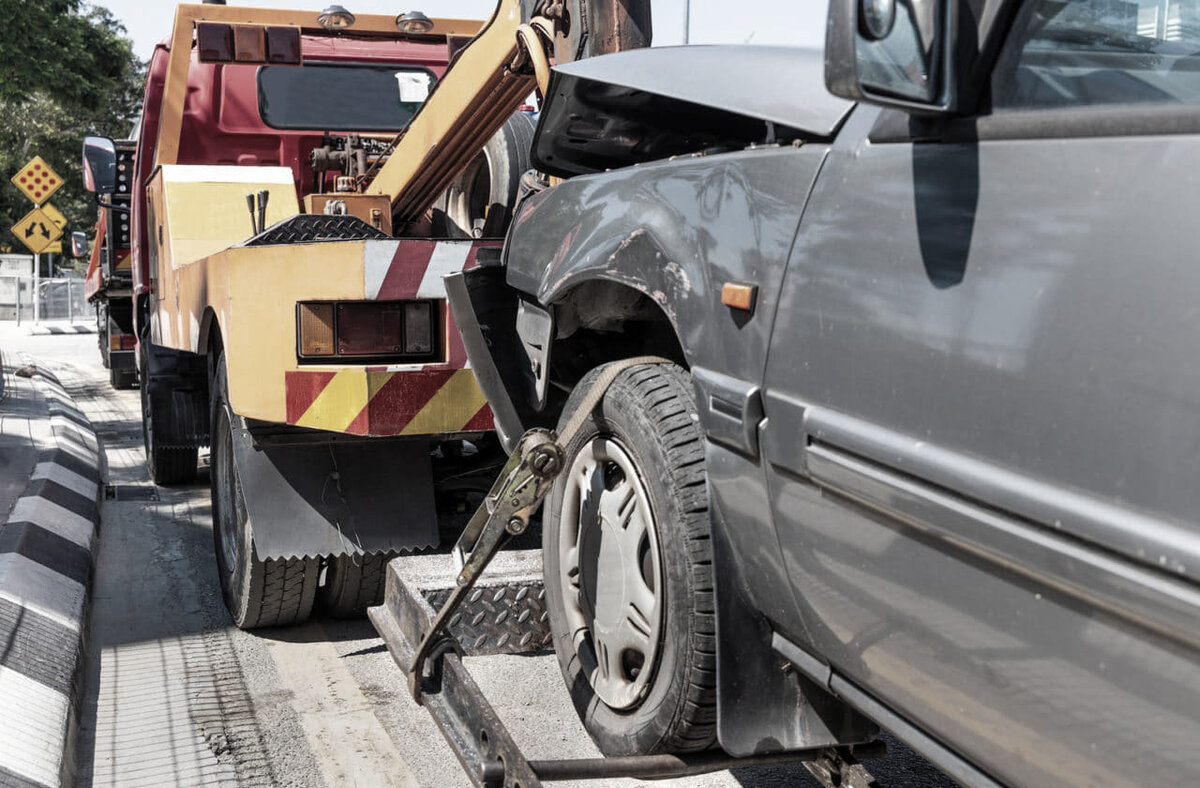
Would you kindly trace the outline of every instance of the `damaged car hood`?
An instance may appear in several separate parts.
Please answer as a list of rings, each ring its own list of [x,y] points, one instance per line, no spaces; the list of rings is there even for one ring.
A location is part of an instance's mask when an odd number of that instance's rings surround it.
[[[638,49],[575,62],[556,67],[534,141],[534,163],[545,172],[566,177],[684,154],[742,148],[746,145],[830,138],[854,104],[827,93],[823,80],[824,58],[819,50],[778,47],[720,45]]]

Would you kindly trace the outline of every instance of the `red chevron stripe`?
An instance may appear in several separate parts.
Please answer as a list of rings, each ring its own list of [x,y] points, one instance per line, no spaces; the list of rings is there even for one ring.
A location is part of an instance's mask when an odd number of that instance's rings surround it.
[[[462,429],[463,432],[490,431],[494,429],[494,420],[492,411],[488,405],[484,405],[480,410]]]
[[[416,240],[404,240],[399,243],[377,297],[380,300],[394,300],[414,298],[419,285],[430,262],[437,242]]]
[[[336,373],[319,371],[286,371],[285,376],[286,416],[288,424],[296,424],[332,379]]]
[[[368,421],[368,435],[394,435],[400,433],[437,393],[456,370],[444,368],[396,373],[371,400],[365,409]]]

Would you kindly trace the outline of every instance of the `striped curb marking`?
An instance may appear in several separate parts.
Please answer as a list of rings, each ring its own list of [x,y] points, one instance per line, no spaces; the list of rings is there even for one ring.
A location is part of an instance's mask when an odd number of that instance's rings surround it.
[[[45,403],[49,430],[34,430],[39,460],[22,497],[17,500],[5,524],[0,527],[0,711],[0,786],[54,786],[70,784],[83,668],[83,642],[89,586],[99,521],[99,447],[94,430],[56,378],[41,370],[30,379]]]
[[[85,324],[70,324],[65,326],[59,325],[40,325],[32,326],[29,331],[29,335],[55,335],[78,334],[91,334],[96,333],[96,327]]]

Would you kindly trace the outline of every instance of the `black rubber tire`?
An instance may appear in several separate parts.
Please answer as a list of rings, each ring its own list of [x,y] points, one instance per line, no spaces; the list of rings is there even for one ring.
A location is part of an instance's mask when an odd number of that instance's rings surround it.
[[[165,486],[187,484],[195,480],[198,469],[198,448],[165,447],[155,440],[148,387],[147,376],[143,375],[140,379],[143,435],[147,468],[154,484]],[[148,365],[143,354],[142,370],[148,369]]]
[[[210,467],[213,532],[219,581],[226,606],[236,626],[246,630],[265,627],[293,625],[305,621],[310,615],[314,602],[320,567],[319,559],[307,557],[260,560],[257,554],[233,450],[233,425],[238,418],[228,404],[225,366],[223,357],[218,360],[212,387],[214,421],[212,425],[213,442]]]
[[[531,167],[530,155],[535,128],[534,120],[527,113],[519,112],[510,117],[501,129],[488,141],[483,149],[435,202],[433,213],[433,234],[439,237],[463,238],[484,237],[489,238],[502,237],[506,234],[518,197],[521,176]]]
[[[544,512],[543,535],[544,578],[551,629],[561,670],[580,718],[602,752],[608,755],[634,755],[705,750],[714,742],[716,729],[716,671],[714,598],[703,440],[694,418],[694,396],[688,373],[674,365],[643,365],[621,372],[585,425],[566,447],[565,469],[553,487]],[[574,633],[568,619],[559,548],[564,536],[564,493],[575,458],[598,436],[616,440],[635,467],[653,517],[652,533],[657,537],[661,583],[656,593],[665,596],[654,673],[636,704],[620,710],[608,706],[596,692],[573,641]],[[602,368],[590,372],[575,388],[558,426],[561,430]]]
[[[107,307],[97,304],[96,308],[97,322],[97,342],[102,361],[103,368],[110,369],[108,325]]]
[[[110,368],[110,383],[113,388],[118,390],[131,388],[135,386],[137,381],[136,371],[125,369],[116,369]]]
[[[397,553],[385,553],[374,555],[349,555],[330,558],[327,564],[325,582],[318,591],[318,601],[322,610],[331,617],[340,619],[365,617],[368,608],[382,603],[385,588],[387,563]]]

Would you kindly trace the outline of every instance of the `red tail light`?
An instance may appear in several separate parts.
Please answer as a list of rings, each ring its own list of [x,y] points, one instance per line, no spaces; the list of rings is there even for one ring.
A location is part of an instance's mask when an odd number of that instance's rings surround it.
[[[370,303],[348,304],[337,304],[336,343],[338,355],[385,355],[403,352],[403,305],[399,303]]]

